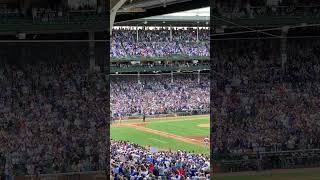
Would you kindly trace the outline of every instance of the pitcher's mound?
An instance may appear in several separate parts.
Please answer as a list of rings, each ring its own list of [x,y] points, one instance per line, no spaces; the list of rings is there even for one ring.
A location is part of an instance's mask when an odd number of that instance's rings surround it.
[[[210,127],[210,124],[199,124],[196,126],[203,127]]]

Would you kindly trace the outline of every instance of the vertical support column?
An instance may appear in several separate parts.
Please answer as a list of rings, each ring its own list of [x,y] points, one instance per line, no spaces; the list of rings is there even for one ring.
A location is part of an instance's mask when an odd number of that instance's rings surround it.
[[[119,0],[116,4],[112,4],[110,8],[111,9],[110,12],[110,35],[112,35],[112,31],[113,25],[115,21],[116,14],[117,12],[126,1],[127,0]],[[109,4],[109,1],[108,2]]]
[[[99,0],[97,4],[99,7],[100,9],[101,7],[101,12],[104,13],[106,12],[107,2],[108,1],[103,0]]]
[[[138,72],[138,84],[141,84],[140,76],[140,72]]]
[[[19,58],[20,62],[18,63],[23,63],[25,61],[26,55],[26,51],[27,53],[26,49],[25,44],[21,43],[17,43],[17,45],[20,49],[20,56],[19,54],[20,60]],[[25,40],[26,38],[26,34],[24,33],[19,33],[18,35],[18,39],[21,40]]]
[[[20,45],[18,42],[18,46],[20,47],[20,62],[19,63],[23,64],[26,58],[26,47],[22,44],[24,43],[20,43]]]
[[[284,70],[286,62],[287,62],[287,35],[289,28],[286,26],[282,28],[281,37],[282,35],[280,47],[281,58],[282,64],[281,62],[282,68]]]
[[[199,42],[199,26],[197,26],[197,42]]]
[[[172,84],[174,80],[173,79],[173,71],[171,71],[171,82]]]
[[[174,40],[173,39],[172,34],[172,26],[170,24],[170,41]]]
[[[96,62],[95,55],[95,42],[93,40],[95,39],[95,35],[94,32],[89,32],[89,41],[90,39],[89,44],[89,66],[91,71],[94,70]]]
[[[139,33],[138,26],[136,26],[136,30],[137,36],[136,35],[137,41],[138,43],[139,41]]]
[[[19,5],[22,11],[22,15],[23,13],[25,15],[27,8],[28,10],[31,6],[31,1],[25,0],[23,1],[19,1]]]
[[[68,0],[63,0],[65,1],[60,1],[60,2],[59,6],[63,8],[63,9],[67,9],[69,7],[69,3]],[[96,3],[99,4],[99,3],[100,2]]]

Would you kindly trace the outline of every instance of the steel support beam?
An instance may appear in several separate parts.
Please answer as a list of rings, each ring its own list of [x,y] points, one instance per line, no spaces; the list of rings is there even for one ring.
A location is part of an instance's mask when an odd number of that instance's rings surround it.
[[[119,0],[112,8],[111,6],[110,17],[110,36],[112,33],[113,24],[114,24],[117,12],[127,0]]]

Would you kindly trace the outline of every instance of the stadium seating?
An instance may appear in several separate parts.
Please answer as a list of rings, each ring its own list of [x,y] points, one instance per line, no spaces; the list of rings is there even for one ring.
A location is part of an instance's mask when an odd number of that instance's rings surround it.
[[[275,40],[239,40],[231,45],[226,42],[217,45],[218,54],[215,58],[215,70],[218,78],[211,83],[213,100],[211,105],[212,111],[216,116],[213,120],[213,146],[212,153],[221,160],[233,156],[240,156],[239,160],[249,162],[251,161],[242,158],[249,154],[253,155],[254,162],[262,162],[260,168],[280,168],[307,167],[306,163],[309,156],[304,153],[300,153],[299,150],[311,151],[319,148],[319,127],[318,118],[319,100],[318,96],[319,82],[319,39],[309,39],[307,44],[304,40],[294,39],[287,40],[287,58],[285,62],[280,52],[279,41]],[[281,151],[285,152],[292,151],[289,155],[282,155]],[[282,164],[278,163],[282,158]]]
[[[200,29],[198,38],[197,40],[196,30],[191,28],[189,29],[176,29],[172,30],[172,38],[170,38],[170,30],[165,28],[161,29],[143,30],[133,30],[121,28],[113,30],[111,41],[111,48],[110,50],[111,58],[115,59],[128,58],[143,58],[147,57],[151,59],[153,58],[162,57],[178,56],[197,57],[197,56],[204,57],[209,57],[209,29]]]
[[[104,77],[101,73],[89,71],[88,68],[78,63],[55,63],[39,62],[32,64],[7,63],[2,61],[0,69],[0,115],[1,119],[0,124],[0,169],[6,168],[10,169],[16,175],[27,175],[72,172],[105,170],[107,166],[105,162],[105,148],[106,118],[109,115],[104,108],[109,106],[104,99],[108,97],[106,93]]]
[[[112,117],[115,119],[145,114],[150,116],[160,114],[170,114],[180,112],[189,112],[209,109],[209,79],[207,74],[201,74],[199,84],[197,78],[198,78],[197,74],[175,74],[171,82],[171,74],[167,75],[149,75],[141,76],[139,80],[137,76],[111,76],[111,89],[110,93],[111,99],[111,105]]]

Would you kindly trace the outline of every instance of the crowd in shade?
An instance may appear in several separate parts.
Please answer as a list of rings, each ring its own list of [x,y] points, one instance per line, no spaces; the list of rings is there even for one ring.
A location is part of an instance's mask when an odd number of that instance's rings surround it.
[[[216,2],[216,6],[213,10],[214,14],[222,17],[231,19],[240,18],[253,18],[261,16],[276,16],[274,17],[281,16],[315,16],[320,17],[320,5],[319,1],[313,0],[308,1],[300,0],[295,1],[289,0],[278,0],[260,1],[256,1],[250,0],[248,1],[244,0],[235,2],[229,0],[225,1],[219,0]]]
[[[75,7],[65,7],[61,5],[57,4],[53,4],[45,6],[41,6],[33,5],[32,8],[25,8],[17,6],[14,6],[10,4],[0,4],[0,23],[3,22],[7,23],[13,20],[18,20],[27,19],[32,18],[33,23],[46,22],[67,21],[72,21],[81,17],[85,17],[91,15],[102,15],[104,11],[103,12],[103,7],[96,4],[88,4],[88,2],[83,2]]]
[[[20,12],[18,8],[14,8],[8,7],[6,6],[8,5],[2,4],[0,6],[0,17],[11,16],[19,16],[20,14]]]
[[[320,74],[319,53],[320,43],[319,39],[308,39],[308,44],[303,40],[288,40],[287,51],[287,58],[281,57],[279,40],[264,40],[250,41],[240,40],[232,44],[227,42],[217,45],[217,52],[215,58],[215,77],[211,82],[212,88],[212,112],[215,116],[212,123],[214,124],[213,131],[214,147],[213,152],[224,153],[242,153],[262,151],[281,151],[301,149],[320,149],[320,115],[319,110],[320,102],[319,95],[320,85],[319,80]]]
[[[168,151],[160,152],[162,151],[152,152],[149,149],[136,144],[132,144],[128,142],[119,141],[115,141],[111,140],[111,147],[110,151],[111,163],[110,162],[111,173],[110,174],[112,179],[130,179],[138,180],[142,179],[153,180],[179,180],[183,179],[190,180],[210,180],[210,159],[205,155],[198,154],[194,154],[182,151],[172,152]]]
[[[75,7],[72,7],[64,8],[57,6],[59,7],[45,7],[47,8],[39,7],[34,7],[30,10],[33,20],[33,22],[51,22],[67,20],[70,21],[74,21],[78,18],[79,20],[82,15],[82,18],[87,16],[94,15],[102,15],[103,13],[103,8],[100,6],[91,6],[87,4],[84,3],[80,5]]]
[[[60,19],[61,18],[66,15],[64,13],[61,9],[56,10],[48,8],[32,8],[32,17],[34,22],[40,22],[38,21],[45,22],[49,22]]]
[[[209,46],[209,29],[200,28],[197,34],[197,29],[191,28],[184,29],[174,28],[171,30],[168,28],[142,29],[136,30],[128,28],[120,28],[118,29],[114,29],[112,33],[111,42],[110,56],[113,58],[140,57],[164,57],[177,55],[190,56],[209,56],[210,47]]]
[[[1,62],[0,73],[0,172],[4,172],[8,175],[12,174],[31,175],[38,174],[89,171],[101,170],[106,168],[105,156],[106,156],[105,142],[106,124],[108,114],[105,102],[108,94],[105,89],[106,85],[102,74],[98,72],[89,72],[88,67],[84,67],[77,63],[71,63],[57,64],[53,63],[15,64]]]
[[[149,115],[166,114],[178,112],[208,111],[210,99],[209,79],[208,75],[202,74],[200,76],[200,81],[198,84],[198,78],[197,74],[175,74],[171,81],[171,75],[150,75],[140,76],[140,83],[137,76],[112,76],[111,79],[110,91],[111,101],[110,99],[112,116],[115,119],[137,115]]]

